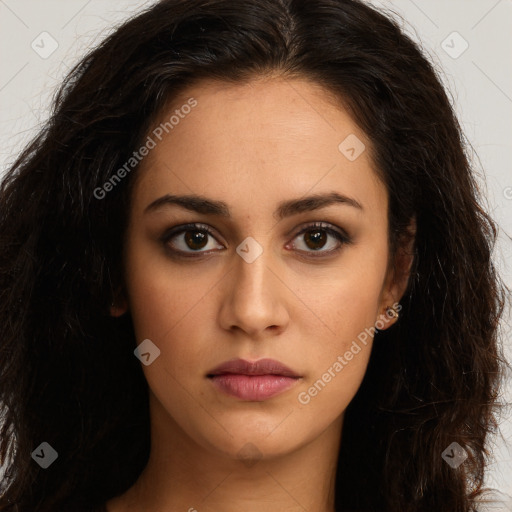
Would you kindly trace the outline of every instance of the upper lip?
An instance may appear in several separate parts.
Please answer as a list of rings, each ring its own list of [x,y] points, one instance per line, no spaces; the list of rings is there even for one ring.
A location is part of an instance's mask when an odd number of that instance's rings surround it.
[[[296,378],[301,377],[283,364],[276,360],[267,358],[252,362],[241,359],[234,359],[224,362],[208,372],[207,376],[209,377],[217,375],[226,374],[259,375],[277,375]]]

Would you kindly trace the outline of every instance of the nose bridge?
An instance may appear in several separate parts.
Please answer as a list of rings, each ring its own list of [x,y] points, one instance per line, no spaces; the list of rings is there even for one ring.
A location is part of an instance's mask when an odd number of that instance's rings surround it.
[[[269,280],[273,279],[270,270],[272,252],[268,244],[260,236],[259,241],[252,237],[247,237],[236,249],[237,256],[233,260],[235,279],[235,287],[241,296],[237,300],[242,300],[247,299],[253,301],[261,301],[270,299],[268,287],[270,283]],[[270,237],[266,237],[267,242]]]
[[[253,334],[270,326],[277,326],[282,325],[286,317],[286,309],[282,303],[281,290],[278,285],[278,281],[271,270],[272,266],[272,252],[268,244],[264,244],[264,238],[270,241],[270,237],[263,237],[258,241],[248,236],[237,248],[232,263],[233,267],[230,273],[232,282],[230,286],[225,289],[229,291],[229,296],[225,297],[222,314],[224,327],[229,328],[237,326],[248,333]]]

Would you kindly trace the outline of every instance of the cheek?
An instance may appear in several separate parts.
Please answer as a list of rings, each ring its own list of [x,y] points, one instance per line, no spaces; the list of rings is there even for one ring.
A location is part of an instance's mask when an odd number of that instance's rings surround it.
[[[309,371],[306,379],[297,393],[296,400],[304,415],[312,421],[322,416],[322,425],[334,421],[347,407],[355,395],[365,375],[372,348],[372,340],[378,292],[370,289],[366,290],[359,286],[353,288],[346,286],[330,297],[330,320],[329,329],[321,329],[322,335],[312,330],[310,334],[311,345],[305,348],[304,360],[308,362]]]
[[[201,283],[193,282],[187,277],[174,270],[170,272],[169,267],[161,262],[152,265],[142,264],[143,259],[133,256],[130,267],[130,281],[127,290],[130,300],[130,307],[137,343],[141,343],[144,339],[149,339],[160,349],[160,354],[151,365],[141,366],[151,392],[166,411],[171,413],[172,417],[191,431],[196,428],[191,418],[201,413],[201,408],[193,406],[200,399],[198,386],[200,369],[198,363],[204,359],[212,360],[207,347],[199,345],[194,341],[204,339],[205,313],[204,308],[207,303],[207,294],[216,281],[205,276]],[[160,414],[160,405],[154,409]],[[205,417],[200,421],[207,422]]]
[[[308,330],[310,339],[314,340],[315,353],[320,356],[324,365],[335,356],[342,354],[350,348],[352,341],[367,329],[374,326],[378,318],[381,294],[385,276],[387,260],[374,250],[357,249],[347,254],[338,267],[322,278],[322,284],[319,288],[317,278],[306,287],[301,287],[300,296],[314,315],[309,315],[311,323],[309,329],[305,322],[301,326]],[[312,352],[311,357],[316,358]]]
[[[308,328],[310,344],[304,347],[305,351],[304,360],[309,362],[310,372],[300,390],[298,401],[305,409],[305,414],[322,413],[333,419],[346,408],[357,391],[365,375],[371,352],[375,323],[378,318],[380,296],[388,260],[369,250],[355,252],[344,260],[343,268],[332,274],[328,287],[308,298],[312,310],[321,312]]]
[[[216,279],[207,273],[202,273],[200,278],[194,272],[189,269],[170,264],[162,254],[154,254],[158,252],[144,247],[146,242],[134,243],[135,250],[127,249],[127,274],[126,285],[136,338],[139,342],[146,338],[152,339],[157,345],[164,344],[169,337],[174,337],[184,328],[189,330],[199,325],[192,319],[203,306],[209,291],[215,285]]]
[[[135,251],[127,251],[127,274],[129,278],[126,283],[135,335],[138,344],[148,338],[160,349],[160,356],[148,366],[142,365],[142,369],[151,390],[175,417],[186,416],[190,408],[190,395],[185,390],[196,393],[201,382],[202,374],[207,368],[201,368],[201,361],[217,361],[215,344],[205,336],[205,330],[212,327],[211,294],[215,291],[221,276],[206,272],[199,273],[191,267],[172,265],[161,255],[156,255],[154,250],[145,250],[143,242],[134,243]]]

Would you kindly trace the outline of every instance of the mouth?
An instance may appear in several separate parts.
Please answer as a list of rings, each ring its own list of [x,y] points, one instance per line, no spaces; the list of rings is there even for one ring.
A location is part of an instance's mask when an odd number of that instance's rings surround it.
[[[247,401],[262,401],[282,393],[297,383],[302,377],[278,361],[270,359],[262,359],[255,362],[251,362],[241,359],[234,359],[226,362],[216,367],[206,375],[218,390],[227,395]]]
[[[207,377],[213,377],[226,374],[233,374],[251,376],[257,376],[270,375],[294,378],[299,378],[300,376],[282,363],[273,359],[263,359],[253,362],[247,361],[243,359],[232,359],[219,365],[210,371],[207,375]]]

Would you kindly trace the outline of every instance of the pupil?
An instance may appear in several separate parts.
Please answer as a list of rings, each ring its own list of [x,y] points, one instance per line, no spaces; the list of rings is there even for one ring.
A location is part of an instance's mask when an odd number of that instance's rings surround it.
[[[192,249],[201,249],[206,245],[207,235],[206,233],[199,231],[186,231],[185,234],[185,240],[188,246]],[[306,243],[310,249],[317,249],[322,247],[325,243],[326,237],[325,233],[321,230],[307,232],[305,236]],[[320,243],[320,246],[317,245]]]
[[[326,233],[321,230],[316,230],[318,231],[311,231],[306,234],[306,244],[307,244],[309,248],[314,249],[322,248],[325,243],[326,235],[324,234]],[[314,246],[319,242],[323,242],[320,247]],[[310,245],[309,241],[312,241],[313,245],[313,246]]]
[[[206,244],[207,236],[204,232],[196,231],[185,231],[185,241],[190,248],[195,249],[199,249],[203,248]]]

